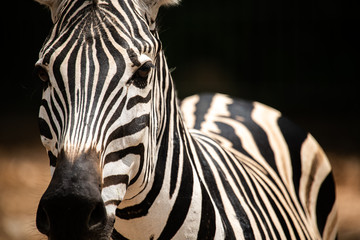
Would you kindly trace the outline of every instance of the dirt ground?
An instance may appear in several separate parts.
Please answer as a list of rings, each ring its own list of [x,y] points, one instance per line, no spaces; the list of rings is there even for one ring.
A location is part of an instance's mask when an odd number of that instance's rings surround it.
[[[48,165],[48,160],[45,151],[39,143],[34,141],[32,144],[17,148],[0,146],[0,240],[20,240],[47,239],[37,231],[35,224],[36,211],[38,202],[50,179],[50,171]],[[339,214],[339,239],[360,239],[360,156],[342,156],[337,154],[327,153],[333,165],[335,180],[337,184],[337,191]]]

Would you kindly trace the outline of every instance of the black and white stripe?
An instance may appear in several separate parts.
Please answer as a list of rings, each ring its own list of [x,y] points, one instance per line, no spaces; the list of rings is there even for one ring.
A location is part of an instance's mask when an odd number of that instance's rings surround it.
[[[229,216],[245,213],[244,217],[237,215],[236,219],[244,219],[242,229],[246,228],[250,221],[253,232],[249,237],[284,239],[312,239],[336,237],[336,209],[332,207],[335,201],[334,191],[324,189],[335,189],[331,173],[331,168],[325,154],[313,137],[286,119],[277,111],[259,103],[232,99],[224,95],[217,94],[213,95],[206,94],[188,98],[183,101],[182,107],[188,127],[197,129],[189,131],[197,141],[201,149],[212,161],[205,161],[207,165],[201,165],[198,169],[212,169],[214,182],[211,186],[222,186],[223,191],[216,187],[216,191],[224,195],[220,199],[228,199],[238,212],[231,210],[223,216]],[[204,179],[210,176],[203,174]],[[228,223],[235,223],[232,219]],[[237,199],[235,203],[230,201]]]
[[[159,7],[173,2],[158,0],[100,0],[96,1],[74,0],[52,0],[52,5],[45,1],[51,8],[54,26],[40,53],[39,60],[36,64],[40,76],[45,83],[39,117],[41,139],[48,152],[52,172],[56,171],[57,159],[62,152],[73,163],[84,153],[96,156],[102,181],[101,194],[109,219],[115,218],[112,239],[331,239],[336,237],[336,213],[334,187],[330,166],[325,154],[313,137],[286,119],[277,111],[259,103],[239,100],[220,94],[195,95],[184,100],[179,107],[174,86],[155,26],[155,19]]]

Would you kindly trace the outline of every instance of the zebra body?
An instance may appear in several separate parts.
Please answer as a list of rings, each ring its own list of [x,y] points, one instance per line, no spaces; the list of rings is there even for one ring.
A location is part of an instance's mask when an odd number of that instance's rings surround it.
[[[183,142],[183,148],[176,160],[166,161],[165,171],[168,175],[160,173],[164,185],[157,196],[158,200],[151,205],[152,210],[145,216],[132,218],[128,215],[122,219],[135,203],[124,200],[119,207],[116,229],[129,239],[211,239],[330,239],[336,236],[336,208],[333,208],[334,194],[328,190],[334,187],[329,163],[323,151],[313,137],[282,116],[278,111],[259,103],[233,99],[221,94],[194,95],[182,101],[181,109],[185,124],[178,125],[176,135],[181,139],[171,143]],[[320,193],[324,202],[318,207],[317,198],[322,184],[325,186]],[[328,215],[318,216],[319,208],[326,210]],[[182,169],[181,173],[173,169],[175,165]],[[139,230],[143,235],[139,236]]]
[[[40,201],[37,216],[37,228],[51,239],[176,239],[331,239],[336,237],[336,213],[334,187],[330,165],[323,151],[313,137],[290,122],[277,111],[259,103],[234,99],[222,94],[195,95],[184,100],[180,107],[156,28],[155,19],[160,6],[174,3],[174,1],[156,0],[40,0],[50,7],[54,26],[40,53],[36,67],[39,76],[45,83],[39,117],[41,138],[48,152],[53,175],[49,186]]]
[[[312,136],[282,116],[280,112],[260,103],[234,99],[220,94],[195,96],[184,100],[182,107],[183,112],[195,105],[193,113],[184,114],[187,125],[192,135],[207,155],[202,165],[198,165],[200,170],[207,173],[202,174],[203,182],[209,185],[212,181],[206,180],[212,175],[215,182],[208,187],[212,196],[220,194],[221,201],[214,201],[218,209],[224,208],[223,216],[235,216],[227,221],[233,229],[234,234],[229,231],[225,236],[233,236],[237,239],[307,239],[334,238],[336,234],[336,210],[333,206],[334,202],[334,191],[327,191],[334,188],[330,165],[324,152]],[[329,214],[316,216],[323,211]],[[215,186],[223,186],[221,188],[211,189]],[[205,172],[210,168],[212,173]],[[234,206],[227,208],[226,204]]]

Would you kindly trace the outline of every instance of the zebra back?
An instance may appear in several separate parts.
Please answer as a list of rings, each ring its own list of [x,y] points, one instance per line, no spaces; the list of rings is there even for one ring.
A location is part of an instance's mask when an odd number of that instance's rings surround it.
[[[335,187],[330,164],[323,150],[312,136],[281,115],[280,112],[262,104],[236,99],[220,94],[203,94],[190,97],[182,101],[181,107],[184,119],[192,135],[199,144],[199,151],[203,153],[205,159],[214,158],[210,160],[200,160],[197,165],[202,172],[201,177],[205,183],[214,183],[206,186],[211,196],[216,196],[216,191],[219,195],[219,199],[214,200],[219,209],[225,209],[222,215],[225,219],[229,216],[236,216],[237,221],[233,219],[226,220],[234,229],[233,235],[237,238],[236,229],[242,229],[245,237],[267,239],[333,239],[337,233],[337,214],[335,202]],[[233,208],[226,209],[224,198]],[[210,167],[212,174],[206,172]]]

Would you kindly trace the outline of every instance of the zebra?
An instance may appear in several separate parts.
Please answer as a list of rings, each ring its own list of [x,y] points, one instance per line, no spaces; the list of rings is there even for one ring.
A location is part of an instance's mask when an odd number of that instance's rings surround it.
[[[157,29],[156,18],[160,7],[179,4],[177,0],[36,0],[49,7],[54,24],[40,51],[35,67],[36,74],[43,83],[42,98],[39,113],[39,125],[41,140],[48,154],[52,178],[39,203],[36,215],[36,225],[39,231],[51,240],[74,239],[296,239],[334,239],[337,234],[337,217],[335,187],[329,162],[323,150],[312,136],[282,116],[280,112],[260,103],[232,98],[223,94],[202,94],[189,97],[180,102],[177,98],[173,81],[164,54]]]

